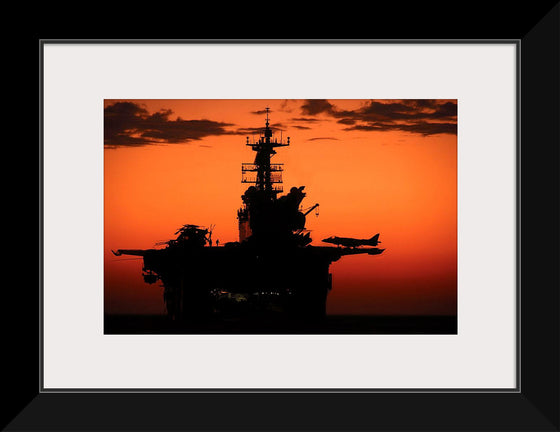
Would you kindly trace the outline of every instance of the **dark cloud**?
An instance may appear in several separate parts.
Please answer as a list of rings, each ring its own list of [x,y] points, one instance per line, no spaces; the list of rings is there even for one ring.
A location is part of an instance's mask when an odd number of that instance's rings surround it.
[[[435,101],[409,100],[403,100],[401,101],[370,101],[359,109],[351,111],[343,110],[333,110],[332,115],[341,121],[352,122],[350,121],[374,122],[381,121],[385,122],[406,121],[429,121],[456,120],[457,111],[457,107],[456,103],[448,102],[439,103]]]
[[[292,125],[294,126],[290,126],[293,128],[303,130],[307,130],[311,129],[310,127],[297,125]]]
[[[457,134],[457,123],[442,123],[416,122],[414,123],[404,124],[388,123],[370,123],[357,125],[343,129],[347,131],[353,130],[366,131],[389,131],[393,130],[419,134],[426,136],[438,134]]]
[[[264,127],[247,127],[243,128],[239,128],[235,130],[234,134],[241,135],[259,135],[263,133]],[[274,132],[285,131],[287,126],[281,123],[275,123],[270,125],[271,128]]]
[[[251,128],[240,128],[236,130],[236,134],[243,135],[257,135],[262,133],[263,128],[253,127],[249,127]]]
[[[320,119],[303,117],[299,117],[298,118],[294,118],[290,119],[293,121],[300,122],[317,122],[321,121]]]
[[[326,140],[339,140],[338,138],[330,137],[316,137],[306,140],[309,141]]]
[[[266,110],[260,110],[256,111],[252,111],[251,114],[258,115],[263,115],[267,113],[267,112]],[[267,111],[270,113],[272,112],[271,110]]]
[[[425,135],[444,134],[457,134],[457,100],[422,99],[388,100],[371,100],[354,110],[341,110],[327,100],[306,100],[301,107],[301,112],[307,115],[326,114],[336,119],[338,123],[348,126],[345,130],[382,131],[397,130]]]
[[[346,125],[354,125],[356,122],[356,120],[349,118],[346,118],[338,120],[338,123]]]
[[[200,120],[185,120],[178,117],[174,119],[169,118],[174,113],[170,110],[161,110],[151,114],[143,107],[133,102],[117,102],[106,107],[104,113],[104,143],[106,147],[111,148],[122,146],[139,146],[163,144],[185,143],[194,140],[198,140],[211,135],[227,135],[236,133],[226,128],[234,124],[213,121],[204,119]]]
[[[312,99],[304,101],[306,102],[301,106],[301,110],[304,115],[316,115],[322,113],[332,114],[334,110],[334,106],[327,100],[321,99]]]

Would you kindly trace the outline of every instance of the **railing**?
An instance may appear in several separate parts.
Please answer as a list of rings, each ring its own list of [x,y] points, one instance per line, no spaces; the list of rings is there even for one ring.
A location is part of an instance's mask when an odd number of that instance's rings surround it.
[[[241,182],[244,183],[256,183],[256,174],[252,173],[242,172],[242,178]]]
[[[258,171],[258,167],[256,164],[250,163],[242,163],[242,172],[249,172]],[[270,171],[273,172],[279,172],[283,171],[283,165],[284,164],[281,163],[277,164],[271,164],[270,167]]]
[[[241,182],[244,183],[256,183],[257,181],[257,177],[255,173],[251,172],[247,173],[248,172],[242,172],[242,178]],[[270,182],[273,183],[281,183],[283,182],[282,175],[281,173],[272,173],[270,177]]]

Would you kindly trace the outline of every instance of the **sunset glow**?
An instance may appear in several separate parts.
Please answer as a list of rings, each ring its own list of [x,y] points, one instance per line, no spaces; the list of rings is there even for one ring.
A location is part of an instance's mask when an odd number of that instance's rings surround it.
[[[105,100],[104,203],[104,251],[105,313],[163,314],[165,310],[160,284],[146,284],[141,276],[142,258],[113,256],[111,249],[154,249],[156,243],[172,239],[177,228],[187,223],[205,226],[216,225],[212,236],[222,244],[239,241],[236,213],[248,184],[241,184],[241,163],[254,161],[254,152],[245,145],[247,137],[257,136],[265,121],[264,107],[270,107],[270,122],[276,136],[290,137],[290,146],[279,149],[272,162],[284,164],[283,180],[285,194],[293,186],[305,186],[304,209],[319,202],[319,215],[308,214],[306,225],[316,246],[326,246],[320,240],[332,236],[368,238],[379,232],[383,254],[347,256],[332,264],[333,288],[328,298],[327,309],[328,314],[425,315],[456,315],[457,306],[457,100]]]

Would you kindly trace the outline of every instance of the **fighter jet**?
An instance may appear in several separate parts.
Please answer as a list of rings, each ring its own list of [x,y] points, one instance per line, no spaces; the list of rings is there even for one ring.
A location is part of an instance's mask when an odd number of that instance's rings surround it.
[[[339,246],[343,246],[352,248],[360,246],[377,246],[380,241],[378,240],[379,236],[379,233],[368,239],[360,239],[341,237],[331,237],[321,240],[324,242],[334,244]]]

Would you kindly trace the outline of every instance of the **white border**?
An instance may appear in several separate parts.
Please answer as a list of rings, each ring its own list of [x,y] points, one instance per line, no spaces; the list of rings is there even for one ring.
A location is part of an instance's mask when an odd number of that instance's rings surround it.
[[[513,44],[326,44],[322,45],[168,44],[44,44],[44,365],[44,389],[140,388],[290,388],[513,389],[516,383],[515,322],[516,299],[515,280],[516,48]],[[442,98],[459,100],[458,156],[459,212],[459,335],[283,335],[278,336],[230,335],[103,336],[102,332],[103,310],[103,99],[318,98],[345,99]],[[270,61],[277,67],[262,70],[262,65]]]

